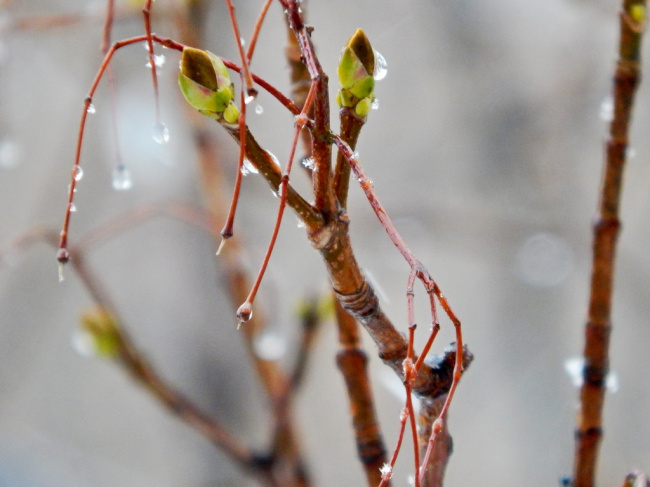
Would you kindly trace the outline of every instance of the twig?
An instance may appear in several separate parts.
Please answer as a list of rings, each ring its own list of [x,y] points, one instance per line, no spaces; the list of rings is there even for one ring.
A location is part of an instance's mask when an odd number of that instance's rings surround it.
[[[619,205],[628,141],[628,131],[635,92],[640,79],[640,51],[642,34],[646,19],[645,0],[624,0],[620,17],[620,35],[619,58],[614,78],[614,117],[610,126],[610,136],[607,142],[605,168],[603,176],[598,215],[593,225],[594,236],[590,300],[585,335],[583,382],[580,393],[580,407],[575,435],[576,439],[573,479],[573,487],[592,487],[595,482],[599,446],[602,438],[602,411],[606,389],[606,379],[609,367],[608,351],[611,328],[611,309],[616,241],[620,226],[619,215]]]

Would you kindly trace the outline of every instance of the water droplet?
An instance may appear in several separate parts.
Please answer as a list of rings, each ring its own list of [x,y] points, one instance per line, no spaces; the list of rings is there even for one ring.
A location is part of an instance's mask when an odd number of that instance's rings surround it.
[[[70,213],[71,212],[76,212],[77,210],[76,205],[73,203],[71,203],[68,205]]]
[[[95,356],[97,351],[95,339],[91,333],[83,329],[76,329],[72,336],[71,341],[73,349],[81,356],[87,358]]]
[[[267,331],[255,338],[254,345],[255,351],[258,357],[264,360],[278,360],[285,354],[287,347],[286,342],[279,334]]]
[[[163,54],[159,54],[161,55],[154,55],[153,57],[156,68],[162,68],[166,61],[165,55]],[[151,68],[151,62],[148,60],[145,66],[148,68]]]
[[[113,172],[112,177],[112,184],[113,188],[117,191],[125,191],[131,189],[133,184],[130,173],[127,168],[123,165],[119,165]]]
[[[277,192],[272,189],[271,190],[271,191],[274,197],[276,198],[280,197],[279,196],[278,192]]]
[[[259,104],[257,104],[255,108],[255,113],[259,115],[263,114],[264,110],[263,106]]]
[[[608,95],[601,103],[599,111],[599,116],[602,121],[607,122],[612,122],[614,115],[614,102],[612,96]]]
[[[385,59],[382,54],[375,50],[374,52],[375,56],[375,66],[373,75],[374,79],[378,81],[383,79],[387,74],[387,63]]]
[[[11,169],[20,165],[24,155],[23,149],[21,145],[5,137],[0,143],[0,168],[7,169]]]
[[[152,136],[155,142],[162,145],[167,143],[170,139],[170,135],[168,127],[162,122],[157,122],[152,128]]]
[[[392,476],[392,468],[390,464],[386,463],[385,463],[380,469],[381,474],[383,479],[389,480]]]
[[[544,232],[540,232],[528,238],[523,244],[517,253],[515,260],[515,271],[520,280],[532,286],[539,287],[553,287],[562,283],[573,271],[575,258],[572,249],[564,239],[556,235]]]
[[[301,229],[304,228],[305,228],[305,223],[301,219],[297,219],[297,228]]]
[[[636,157],[637,153],[637,152],[633,147],[629,147],[629,145],[626,150],[626,157],[629,159]]]
[[[149,45],[147,41],[144,41],[142,45],[143,45],[144,49],[148,52],[149,52]]]
[[[309,157],[304,157],[301,161],[302,166],[308,169],[313,170],[315,169],[315,162],[313,158]]]
[[[240,43],[242,47],[245,46],[246,42],[246,40],[242,37],[240,37]]]
[[[255,96],[253,95],[249,95],[245,97],[244,102],[247,105],[254,101],[255,100]]]
[[[83,169],[78,164],[73,167],[73,176],[74,180],[78,182],[79,181],[83,178],[84,172],[83,174]]]
[[[257,174],[259,173],[258,169],[247,159],[245,157],[243,161],[242,170],[241,168],[242,175],[246,176],[249,174]]]
[[[60,283],[64,281],[65,280],[64,273],[64,264],[61,262],[59,262],[58,265],[58,282]]]
[[[96,113],[96,109],[94,105],[92,104],[93,103],[89,104],[86,110],[88,114],[94,114]]]
[[[271,158],[273,163],[279,168],[281,168],[279,161],[275,155],[269,151],[265,151],[270,157]]]
[[[371,105],[371,109],[376,110],[380,109],[379,108],[379,100],[378,98],[374,98]]]

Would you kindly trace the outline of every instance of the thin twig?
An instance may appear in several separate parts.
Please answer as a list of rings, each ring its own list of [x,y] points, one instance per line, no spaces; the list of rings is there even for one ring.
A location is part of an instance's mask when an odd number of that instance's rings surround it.
[[[614,78],[614,117],[611,123],[609,139],[606,146],[606,156],[598,214],[593,225],[594,236],[590,300],[585,335],[583,382],[580,393],[580,407],[575,435],[576,440],[573,479],[573,487],[592,487],[595,483],[599,447],[602,436],[602,411],[606,389],[606,379],[609,368],[608,350],[611,327],[611,310],[616,242],[620,227],[619,206],[628,141],[628,133],[635,92],[640,80],[640,51],[643,29],[646,21],[645,0],[624,0],[620,17],[620,34],[619,57]]]

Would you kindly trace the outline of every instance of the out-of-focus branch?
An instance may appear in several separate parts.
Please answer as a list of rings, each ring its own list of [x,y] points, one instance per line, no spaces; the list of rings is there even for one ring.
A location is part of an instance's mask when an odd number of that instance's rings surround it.
[[[646,0],[623,0],[620,16],[620,34],[619,57],[614,78],[614,114],[606,147],[606,157],[601,190],[598,214],[593,225],[594,234],[590,300],[585,335],[583,382],[580,393],[580,407],[575,435],[575,454],[573,476],[573,487],[592,487],[595,483],[599,447],[602,436],[602,414],[609,363],[608,353],[611,328],[611,310],[616,242],[620,227],[619,206],[628,141],[628,132],[635,92],[640,80],[640,50],[643,30],[646,20]]]
[[[378,485],[382,479],[380,469],[387,461],[387,455],[376,413],[374,403],[374,399],[368,373],[367,365],[368,359],[366,353],[362,350],[358,327],[355,319],[344,310],[337,300],[335,309],[339,332],[339,341],[341,348],[337,355],[337,363],[345,381],[349,399],[358,455],[365,471],[367,482],[370,487]]]

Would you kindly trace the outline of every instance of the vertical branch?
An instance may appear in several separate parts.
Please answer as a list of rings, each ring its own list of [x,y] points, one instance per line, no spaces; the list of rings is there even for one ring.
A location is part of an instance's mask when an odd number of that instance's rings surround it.
[[[346,383],[356,440],[358,456],[362,463],[365,471],[368,485],[372,487],[378,485],[382,479],[380,468],[387,463],[386,450],[376,414],[373,395],[367,369],[368,358],[366,354],[361,348],[361,343],[358,326],[355,319],[345,311],[339,302],[335,300],[335,309],[339,332],[339,340],[341,348],[337,355],[337,363]]]
[[[643,29],[645,22],[645,0],[624,0],[620,17],[620,37],[619,58],[614,78],[614,96],[615,110],[606,147],[606,157],[601,190],[598,214],[593,225],[594,236],[590,299],[585,334],[583,382],[580,393],[580,408],[577,421],[573,486],[578,487],[593,487],[595,480],[599,446],[602,438],[602,413],[609,365],[608,352],[611,327],[611,309],[616,241],[619,231],[619,206],[624,166],[628,144],[628,131],[635,92],[640,79],[640,49]]]
[[[324,216],[337,214],[337,204],[332,190],[331,179],[331,152],[328,77],[324,72],[315,52],[311,37],[311,30],[304,23],[298,2],[287,0],[280,0],[287,11],[288,22],[295,35],[303,57],[303,61],[309,72],[312,82],[315,86],[314,115],[314,125],[312,129],[312,146],[314,162],[313,186],[314,198],[314,205]]]

